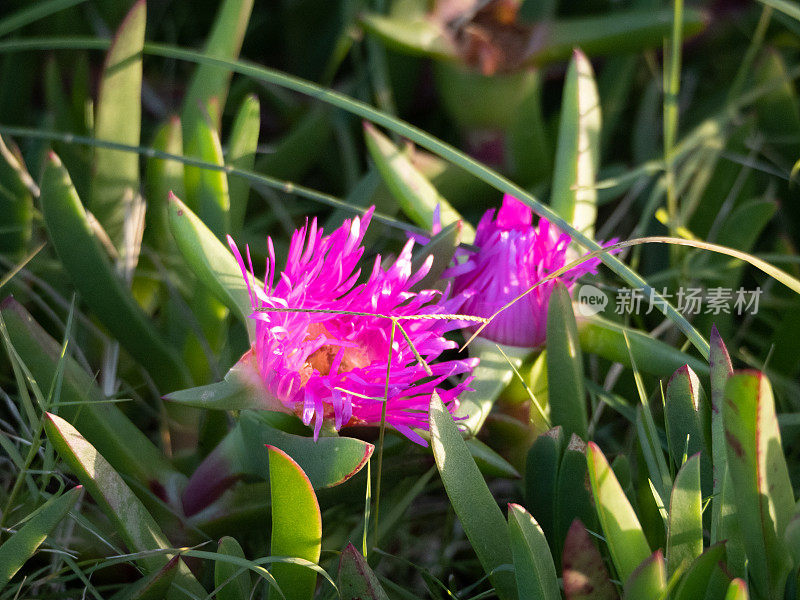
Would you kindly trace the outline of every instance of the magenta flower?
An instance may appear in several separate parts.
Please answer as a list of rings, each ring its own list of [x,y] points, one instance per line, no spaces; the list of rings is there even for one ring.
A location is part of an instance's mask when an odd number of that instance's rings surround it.
[[[460,310],[465,314],[489,317],[547,276],[564,266],[578,256],[569,256],[571,238],[542,217],[535,228],[532,224],[532,210],[511,195],[505,195],[496,217],[494,209],[487,211],[479,222],[474,243],[478,250],[469,254],[467,260],[447,270],[445,276],[454,277],[454,292],[467,297]],[[548,300],[556,279],[542,284],[496,316],[481,332],[481,336],[499,343],[522,347],[538,347],[545,341]],[[595,271],[600,261],[595,257],[557,277],[570,288],[579,276]]]
[[[358,283],[361,271],[357,266],[364,252],[361,243],[374,209],[370,209],[362,219],[354,218],[326,236],[314,220],[292,235],[286,266],[275,283],[275,259],[272,241],[268,239],[269,258],[264,290],[248,286],[257,329],[250,351],[240,360],[253,363],[264,385],[265,407],[295,413],[309,426],[313,420],[315,438],[326,420],[337,430],[348,425],[379,425],[385,396],[392,321],[384,317],[316,312],[273,312],[264,308],[345,311],[397,317],[457,313],[464,299],[433,290],[411,291],[430,269],[430,259],[417,273],[412,273],[411,252],[414,242],[410,239],[394,263],[385,270],[378,255],[366,281]],[[427,430],[430,396],[436,389],[451,412],[458,407],[458,395],[469,387],[470,376],[447,388],[440,388],[450,377],[470,373],[477,362],[473,359],[436,361],[442,352],[457,345],[442,336],[448,331],[459,328],[464,323],[446,319],[402,319],[401,324],[421,356],[429,364],[433,375],[428,375],[400,331],[396,331],[388,377],[387,424],[419,444],[427,443],[413,428]],[[248,268],[230,236],[228,241],[245,277]],[[248,248],[247,255],[249,270],[253,271]]]

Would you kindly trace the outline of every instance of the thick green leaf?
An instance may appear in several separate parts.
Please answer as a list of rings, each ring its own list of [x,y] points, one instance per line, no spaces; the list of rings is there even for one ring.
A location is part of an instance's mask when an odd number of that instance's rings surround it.
[[[98,318],[120,343],[150,374],[165,392],[184,387],[189,383],[188,374],[176,355],[161,338],[146,314],[142,311],[117,275],[96,237],[67,172],[56,155],[51,152],[46,162],[42,179],[40,200],[45,223],[51,241],[73,283],[84,301]]]
[[[673,30],[673,11],[669,8],[658,10],[637,10],[615,11],[603,15],[561,20],[542,24],[540,34],[544,37],[545,41],[538,50],[531,55],[529,62],[536,64],[545,64],[555,61],[567,60],[575,47],[579,47],[588,55],[593,57],[610,54],[618,55],[627,52],[634,52],[645,48],[660,47],[663,39]],[[705,13],[697,10],[684,9],[682,29],[684,39],[702,30],[707,20]]]
[[[319,561],[321,549],[322,523],[319,505],[310,480],[299,465],[285,452],[273,446],[267,446],[269,461],[272,523],[271,538],[271,555],[276,556],[286,556],[304,559],[314,563]],[[316,572],[300,565],[277,563],[272,567],[271,571],[287,600],[309,600],[313,597],[317,576]]]
[[[227,164],[237,169],[249,171],[253,170],[260,129],[260,105],[257,95],[248,95],[242,103],[234,121],[228,145],[228,149],[225,159]],[[230,203],[230,232],[233,237],[238,236],[243,227],[250,188],[250,182],[246,179],[234,176],[228,179]]]
[[[506,459],[475,437],[472,437],[465,440],[472,457],[483,474],[491,477],[520,478],[519,472]]]
[[[632,572],[625,582],[623,600],[656,599],[662,598],[667,589],[666,568],[663,554],[661,550],[657,550]]]
[[[555,566],[547,541],[541,528],[532,516],[522,507],[516,504],[508,504],[508,528],[517,584],[518,596],[520,600],[561,600]]]
[[[638,518],[602,452],[595,443],[589,442],[587,450],[587,462],[591,485],[599,520],[609,548],[613,562],[621,579],[626,581],[641,563],[650,557],[651,552]]]
[[[575,50],[567,71],[562,98],[559,132],[551,191],[551,207],[577,229],[589,236],[593,236],[597,210],[597,191],[595,187],[595,174],[599,163],[601,120],[600,102],[591,64],[585,55],[579,50]]]
[[[283,407],[279,404],[269,404],[269,396],[261,378],[254,363],[255,359],[252,353],[248,352],[231,368],[222,381],[204,386],[180,390],[166,395],[162,398],[167,401],[198,408],[230,411],[250,409],[279,411]]]
[[[140,140],[142,66],[142,52],[144,43],[146,19],[146,0],[137,0],[121,24],[107,55],[99,90],[94,121],[94,137],[99,140],[108,141],[138,147]],[[127,209],[125,198],[131,192],[139,192],[139,158],[137,154],[118,150],[96,147],[94,153],[91,194],[87,207],[95,216],[115,243],[119,245]]]
[[[700,483],[700,454],[695,454],[686,461],[676,476],[670,499],[666,549],[667,571],[670,577],[677,572],[682,565],[686,566],[702,554],[703,545],[702,502]]]
[[[18,256],[24,253],[32,232],[33,204],[33,198],[30,190],[26,182],[33,183],[27,171],[20,152],[16,146],[0,138],[0,182],[2,182],[2,193],[0,193],[0,229],[3,233],[0,237],[0,252],[12,256]]]
[[[177,573],[181,560],[179,556],[175,556],[165,564],[162,568],[147,575],[132,584],[125,585],[120,591],[111,598],[111,600],[161,600],[166,597]]]
[[[791,556],[793,562],[794,568],[795,585],[800,582],[800,553],[800,503],[798,503],[795,514],[783,534],[783,540]]]
[[[542,528],[546,537],[555,541],[557,502],[557,481],[564,443],[563,431],[561,427],[555,427],[536,439],[527,453],[525,469],[525,499],[528,508]]]
[[[358,439],[346,437],[322,437],[315,441],[313,438],[287,433],[268,425],[260,413],[252,411],[244,411],[240,416],[242,435],[248,456],[247,467],[250,473],[264,475],[267,471],[262,453],[254,453],[246,448],[253,448],[255,444],[276,446],[294,458],[309,478],[315,489],[336,486],[348,480],[364,467],[374,451],[373,445]]]
[[[269,467],[266,454],[256,450],[268,445],[277,447],[293,457],[309,478],[315,489],[335,486],[345,482],[361,470],[370,458],[374,449],[373,445],[353,438],[345,437],[320,437],[316,442],[313,438],[287,433],[270,424],[272,416],[285,417],[276,413],[246,410],[241,413],[239,423],[201,464],[192,476],[183,496],[183,504],[186,514],[194,514],[214,500],[238,478],[247,475],[269,480]]]
[[[517,600],[516,582],[513,575],[505,571],[495,571],[499,566],[512,564],[510,541],[505,521],[499,508],[473,460],[456,424],[439,397],[434,393],[431,402],[429,422],[431,435],[431,444],[438,469],[452,506],[462,525],[483,567],[501,600]]]
[[[252,307],[246,281],[239,266],[230,251],[217,239],[212,231],[182,202],[176,196],[171,196],[169,204],[169,223],[172,234],[183,257],[200,280],[218,300],[224,304],[248,327],[252,327],[249,317],[252,312]],[[264,287],[249,274],[251,285]]]
[[[200,64],[195,71],[184,99],[182,114],[185,132],[192,132],[198,120],[202,120],[205,108],[212,99],[216,101],[218,114],[212,115],[215,120],[215,127],[219,127],[219,120],[225,104],[231,71],[222,66],[207,64]],[[238,57],[253,5],[253,0],[224,0],[216,16],[212,30],[207,41],[204,53],[208,57],[233,60]]]
[[[377,14],[366,14],[361,17],[361,23],[368,32],[378,37],[391,48],[404,52],[413,54],[455,60],[457,51],[441,26],[422,14],[415,15],[411,18],[389,17]]]
[[[367,562],[350,542],[340,556],[337,584],[341,600],[388,600],[388,596],[383,589],[374,573]]]
[[[227,174],[221,170],[213,170],[194,166],[186,165],[184,169],[184,179],[186,191],[186,202],[198,215],[202,222],[222,241],[230,228],[230,201]],[[220,167],[225,164],[219,136],[208,118],[196,119],[193,130],[186,129],[187,133],[186,154]]]
[[[527,63],[541,65],[568,59],[574,48],[580,47],[590,56],[631,52],[653,47],[659,47],[663,39],[672,29],[672,10],[654,11],[630,10],[614,12],[597,16],[559,20],[544,20],[531,34],[536,41],[535,51],[529,53]],[[451,61],[458,59],[458,51],[440,24],[422,14],[416,14],[410,19],[393,16],[389,17],[371,14],[362,18],[362,23],[369,32],[374,34],[392,48],[407,53]],[[706,22],[705,14],[695,10],[684,10],[683,35],[687,37],[701,30]],[[768,0],[775,3],[781,0]]]
[[[273,152],[261,156],[256,162],[256,170],[267,175],[289,181],[297,181],[324,155],[333,132],[331,114],[326,106],[318,106],[308,111],[296,124],[276,145]],[[342,222],[340,217],[337,224]]]
[[[749,600],[748,587],[744,580],[737,578],[732,581],[729,586],[724,600]]]
[[[696,373],[707,374],[709,365],[641,331],[623,326],[597,316],[578,318],[578,332],[583,352],[596,354],[613,362],[619,362],[630,367],[632,354],[640,370],[660,377],[670,377],[676,370],[685,365],[690,366]],[[630,352],[625,340],[626,336],[629,342]]]
[[[466,130],[485,129],[492,131],[503,131],[510,135],[510,131],[519,124],[519,117],[539,85],[539,75],[536,69],[522,69],[505,73],[498,73],[488,76],[462,63],[435,62],[433,72],[442,105],[456,123]]]
[[[169,239],[168,208],[168,200],[171,192],[180,197],[184,195],[184,168],[183,163],[157,158],[149,158],[147,162],[145,184],[145,193],[147,205],[145,236],[150,244],[157,248],[164,248]],[[172,117],[159,128],[152,143],[152,148],[156,150],[179,156],[183,154],[183,143],[181,121],[176,117]]]
[[[573,433],[586,440],[588,424],[586,410],[586,399],[584,386],[583,363],[575,318],[569,293],[563,282],[557,280],[550,297],[547,316],[547,359],[549,388],[548,393],[551,420],[553,424],[562,426],[565,437],[570,438]]]
[[[516,120],[506,129],[506,145],[514,179],[527,186],[547,178],[552,172],[553,157],[555,153],[550,138],[548,124],[544,115],[544,107],[543,90],[546,77],[542,70],[530,70],[526,72],[527,77],[521,85],[526,93],[522,97],[516,113]],[[500,87],[493,83],[499,78],[495,75],[490,78],[495,88]]]
[[[82,369],[68,354],[64,360],[58,413],[83,431],[90,442],[118,471],[150,487],[175,475],[174,470],[155,446],[113,403],[109,403],[94,381],[93,376]],[[50,389],[57,375],[62,347],[31,316],[24,307],[12,298],[7,298],[0,305],[0,310],[12,345],[42,389]]]
[[[60,456],[78,478],[100,508],[111,522],[131,552],[144,552],[172,547],[155,520],[126,484],[122,478],[85,438],[75,428],[62,418],[46,412],[45,428],[48,438]],[[205,591],[182,561],[175,576],[176,587],[170,589],[169,598],[185,598],[187,594],[176,588],[182,586],[188,593],[204,595]],[[143,555],[136,561],[149,573],[162,569],[170,560],[167,554]]]
[[[614,600],[619,597],[610,579],[601,555],[583,524],[577,518],[570,527],[565,540],[562,556],[564,593],[566,600]]]
[[[683,575],[674,594],[674,600],[692,600],[707,597],[707,591],[712,591],[713,582],[712,578],[718,565],[725,563],[725,543],[719,543],[709,548],[701,555],[696,558]],[[721,597],[724,592],[724,587],[722,593],[717,597]]]
[[[771,387],[765,375],[754,371],[744,371],[732,375],[727,381],[722,412],[727,452],[728,467],[733,485],[734,499],[754,593],[761,598],[777,598],[783,594],[784,584],[792,563],[783,541],[783,534],[793,515],[795,502],[782,447]]]
[[[366,142],[371,156],[386,184],[398,201],[406,214],[421,227],[430,229],[433,223],[434,210],[438,207],[442,226],[445,226],[458,221],[462,221],[462,239],[466,244],[474,241],[475,231],[421,173],[416,168],[407,155],[403,152],[373,126],[367,123],[365,127]]]
[[[728,557],[728,565],[734,575],[744,575],[745,556],[733,496],[733,486],[728,468],[727,449],[723,419],[724,392],[727,381],[733,373],[732,363],[726,348],[716,328],[712,327],[710,338],[710,355],[709,359],[711,386],[713,489],[712,503],[711,540],[712,545],[725,540]]]
[[[455,415],[464,419],[459,420],[459,425],[471,436],[477,435],[489,414],[495,401],[511,381],[514,376],[513,370],[509,366],[509,360],[515,369],[519,369],[525,358],[531,354],[531,350],[508,346],[501,346],[502,352],[496,343],[477,337],[470,345],[470,356],[479,358],[480,362],[473,372],[474,378],[470,385],[474,390],[460,395],[460,406]]]
[[[667,423],[668,439],[670,454],[676,464],[680,465],[684,452],[688,456],[704,451],[703,417],[701,413],[702,390],[698,377],[688,365],[684,365],[673,374],[667,385],[664,410]]]
[[[573,434],[563,453],[558,471],[558,477],[556,487],[556,494],[554,498],[555,523],[554,556],[557,560],[560,556],[560,549],[564,546],[569,529],[574,525],[574,519],[578,518],[585,526],[593,531],[597,530],[598,526],[590,488],[588,484],[588,479],[585,442],[577,436]]]
[[[249,572],[229,562],[221,560],[215,563],[215,584],[217,600],[249,600],[252,586]],[[219,542],[218,553],[243,559],[245,558],[244,552],[238,542],[233,537],[225,536]]]
[[[460,220],[445,227],[438,233],[432,236],[429,242],[420,247],[415,248],[411,272],[416,273],[430,258],[431,264],[430,269],[426,276],[415,285],[414,290],[435,289],[444,289],[445,284],[441,277],[444,270],[452,264],[456,249],[460,243],[463,224]]]
[[[14,575],[35,552],[45,540],[50,532],[63,520],[78,500],[82,492],[82,487],[78,486],[57,497],[51,498],[17,531],[4,543],[0,547],[0,590],[2,590]]]

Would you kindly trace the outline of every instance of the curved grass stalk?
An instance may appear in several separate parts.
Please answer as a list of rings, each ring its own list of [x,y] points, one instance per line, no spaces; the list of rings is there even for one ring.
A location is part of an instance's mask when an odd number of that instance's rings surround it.
[[[499,191],[513,195],[533,209],[539,216],[547,219],[563,231],[570,234],[576,243],[597,257],[626,283],[636,288],[652,290],[654,303],[665,316],[674,322],[705,359],[709,354],[709,343],[671,303],[650,287],[638,273],[602,248],[596,241],[583,234],[528,192],[510,180],[455,148],[412,125],[341,93],[327,89],[303,79],[245,61],[234,61],[206,56],[197,52],[165,44],[147,43],[143,49],[146,54],[225,68],[253,79],[295,91],[359,116],[394,132],[458,166]],[[0,43],[0,53],[17,52],[28,50],[84,49],[106,50],[111,41],[94,38],[62,38],[36,38]],[[766,92],[760,88],[742,96],[731,108],[745,105]],[[293,193],[300,187],[284,183],[283,190]],[[330,200],[327,195],[312,191],[321,201]],[[791,74],[792,78],[796,77],[800,70]],[[768,91],[773,86],[762,86]]]
[[[231,61],[202,55],[197,52],[162,44],[145,44],[144,52],[152,55],[226,68],[241,75],[283,87],[308,96],[359,116],[396,133],[456,165],[502,192],[513,195],[533,209],[536,214],[547,219],[561,230],[571,235],[573,241],[593,253],[602,248],[596,241],[582,233],[531,194],[505,177],[453,147],[414,126],[343,94],[323,88],[306,80],[244,61]],[[106,49],[109,42],[92,38],[52,38],[48,39],[32,39],[0,44],[0,52],[41,49]],[[676,308],[658,293],[653,292],[660,311],[674,322],[706,359],[709,353],[709,343]],[[646,281],[636,272],[613,255],[604,252],[597,255],[606,266],[630,285],[639,288],[648,288]]]

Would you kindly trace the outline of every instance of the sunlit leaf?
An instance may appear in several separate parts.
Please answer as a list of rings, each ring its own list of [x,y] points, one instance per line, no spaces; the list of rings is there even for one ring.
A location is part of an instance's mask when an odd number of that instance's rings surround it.
[[[498,567],[512,563],[510,541],[505,520],[474,461],[453,419],[435,392],[431,400],[430,419],[431,445],[437,465],[449,499],[482,565],[501,600],[517,600],[516,584],[513,574],[503,571],[495,571]]]
[[[271,555],[276,556],[284,556],[301,558],[317,564],[321,553],[322,521],[318,502],[311,483],[302,469],[287,453],[273,446],[267,446],[269,458],[272,524],[271,535]],[[300,565],[277,563],[272,567],[272,573],[287,600],[309,600],[313,597],[317,576],[315,572]]]

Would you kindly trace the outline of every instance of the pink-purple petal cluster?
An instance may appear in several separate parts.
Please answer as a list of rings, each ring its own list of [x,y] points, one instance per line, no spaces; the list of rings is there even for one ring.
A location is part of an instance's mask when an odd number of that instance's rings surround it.
[[[578,255],[570,256],[571,236],[561,232],[546,219],[540,218],[536,227],[532,223],[533,216],[529,207],[510,195],[505,195],[500,210],[488,210],[479,222],[474,243],[479,249],[469,254],[466,260],[446,271],[444,275],[454,278],[454,292],[466,298],[461,310],[464,314],[491,317],[504,306],[527,291],[547,276],[566,265]],[[481,336],[499,343],[522,347],[538,347],[545,342],[547,306],[556,279],[552,279],[541,284],[496,316],[487,327],[482,330]],[[593,258],[557,277],[570,288],[581,275],[596,271],[600,259]]]
[[[350,425],[379,425],[385,397],[387,424],[419,444],[426,442],[414,429],[427,430],[429,403],[435,389],[452,412],[458,407],[458,395],[467,388],[472,377],[460,377],[455,385],[445,384],[449,378],[470,373],[477,362],[473,359],[436,361],[442,352],[457,345],[442,336],[463,323],[445,319],[408,319],[400,322],[419,353],[429,365],[433,375],[428,375],[399,331],[394,336],[386,397],[388,360],[392,321],[384,317],[312,312],[317,310],[388,315],[395,317],[458,313],[464,298],[432,290],[411,291],[428,272],[431,262],[412,273],[412,239],[407,243],[396,260],[385,270],[378,255],[367,278],[361,284],[358,264],[365,252],[361,244],[372,214],[372,208],[362,217],[346,221],[329,235],[324,235],[314,219],[292,235],[285,270],[275,279],[275,256],[272,241],[268,240],[268,261],[264,289],[248,286],[257,327],[250,351],[269,397],[264,405],[275,405],[276,401],[286,410],[298,414],[306,425],[313,424],[315,438],[326,420],[337,430]],[[247,250],[247,265],[230,237],[229,244],[246,278],[254,270]],[[274,312],[269,309],[304,309],[298,312]]]

